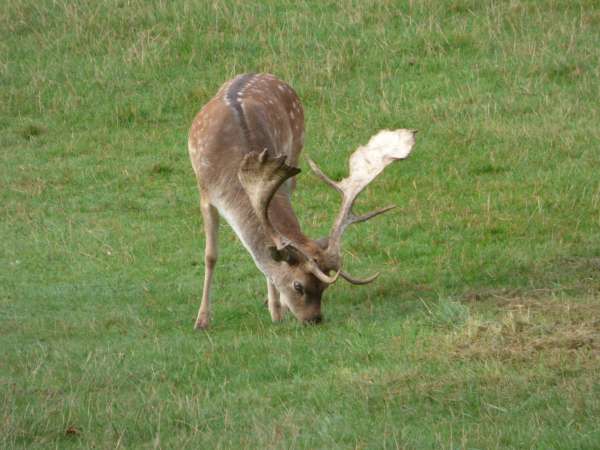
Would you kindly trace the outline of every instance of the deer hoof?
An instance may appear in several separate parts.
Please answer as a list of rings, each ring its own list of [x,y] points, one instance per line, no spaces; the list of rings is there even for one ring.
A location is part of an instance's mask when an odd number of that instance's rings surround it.
[[[195,325],[194,328],[195,330],[199,331],[208,329],[209,325],[209,319],[207,318],[201,318],[197,320]]]

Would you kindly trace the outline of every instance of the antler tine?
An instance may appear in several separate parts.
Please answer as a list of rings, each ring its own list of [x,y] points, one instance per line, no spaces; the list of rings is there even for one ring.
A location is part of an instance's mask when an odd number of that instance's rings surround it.
[[[355,278],[350,275],[346,272],[344,271],[340,271],[340,275],[346,280],[352,284],[358,285],[362,285],[371,283],[373,281],[379,276],[379,272],[378,272],[371,276],[364,279],[361,279]]]
[[[309,158],[307,158],[308,163],[313,172],[322,180],[327,184],[332,187],[339,192],[343,194],[342,188],[340,187],[338,183],[330,179],[316,164],[316,163]]]
[[[292,254],[296,253],[304,257],[304,263],[309,271],[316,277],[324,283],[329,284],[335,283],[338,278],[340,274],[341,270],[338,269],[335,274],[331,276],[324,272],[310,255],[304,251],[300,245],[294,245],[292,242],[289,248],[288,246],[288,254]]]
[[[341,270],[338,269],[334,275],[330,276],[326,274],[319,268],[317,264],[312,261],[313,260],[308,259],[308,268],[318,279],[327,284],[331,284],[335,283],[338,278],[341,274]]]
[[[357,217],[355,216],[352,221],[351,223],[359,223],[370,219],[384,213],[389,211],[397,207],[397,205],[389,205],[385,207],[384,207],[363,215]]]
[[[366,221],[374,217],[384,213],[392,209],[396,208],[396,205],[391,205],[372,211],[368,213],[357,216],[351,211],[349,213],[346,222],[345,226],[351,225],[355,223],[358,223]]]

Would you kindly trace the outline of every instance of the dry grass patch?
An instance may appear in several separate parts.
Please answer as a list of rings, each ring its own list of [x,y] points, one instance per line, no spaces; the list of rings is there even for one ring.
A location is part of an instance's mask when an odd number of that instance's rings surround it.
[[[498,314],[489,320],[472,314],[464,325],[448,336],[449,353],[456,358],[467,359],[486,359],[515,360],[519,361],[537,359],[552,360],[576,357],[580,362],[582,358],[588,360],[590,364],[596,364],[600,355],[600,305],[597,298],[581,301],[558,299],[540,299],[524,297],[504,298],[500,297],[498,301]]]

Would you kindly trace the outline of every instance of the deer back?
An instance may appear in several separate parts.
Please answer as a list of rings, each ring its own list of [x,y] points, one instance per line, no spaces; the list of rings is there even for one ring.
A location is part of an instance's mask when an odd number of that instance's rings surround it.
[[[297,165],[299,155],[302,149],[304,137],[304,114],[299,98],[289,85],[270,74],[243,74],[224,84],[217,93],[196,116],[190,129],[188,145],[193,167],[197,174],[206,175],[230,171],[235,173],[243,156],[248,152],[268,150],[270,156],[286,155],[286,164],[293,166]],[[210,173],[204,172],[210,166]],[[223,164],[225,159],[230,164]]]

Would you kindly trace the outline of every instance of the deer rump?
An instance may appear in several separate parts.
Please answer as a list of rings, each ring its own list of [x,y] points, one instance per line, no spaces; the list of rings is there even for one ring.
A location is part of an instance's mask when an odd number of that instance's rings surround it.
[[[349,175],[340,181],[331,180],[312,160],[308,159],[309,165],[317,177],[342,195],[341,206],[328,237],[314,240],[303,233],[289,198],[295,185],[295,176],[301,171],[297,166],[304,139],[304,114],[299,98],[290,86],[270,74],[243,74],[224,84],[217,93],[202,109],[194,119],[189,133],[188,148],[192,166],[197,178],[206,239],[204,284],[201,304],[196,323],[197,330],[207,328],[210,322],[211,284],[217,257],[217,234],[220,214],[227,220],[266,277],[269,309],[273,321],[281,321],[287,309],[303,323],[318,323],[322,321],[321,300],[323,292],[340,277],[354,284],[371,283],[378,274],[362,279],[353,277],[341,268],[341,239],[348,225],[368,220],[393,208],[389,206],[361,215],[354,214],[352,208],[356,198],[390,163],[407,158],[414,146],[416,129],[381,130],[350,156]]]

